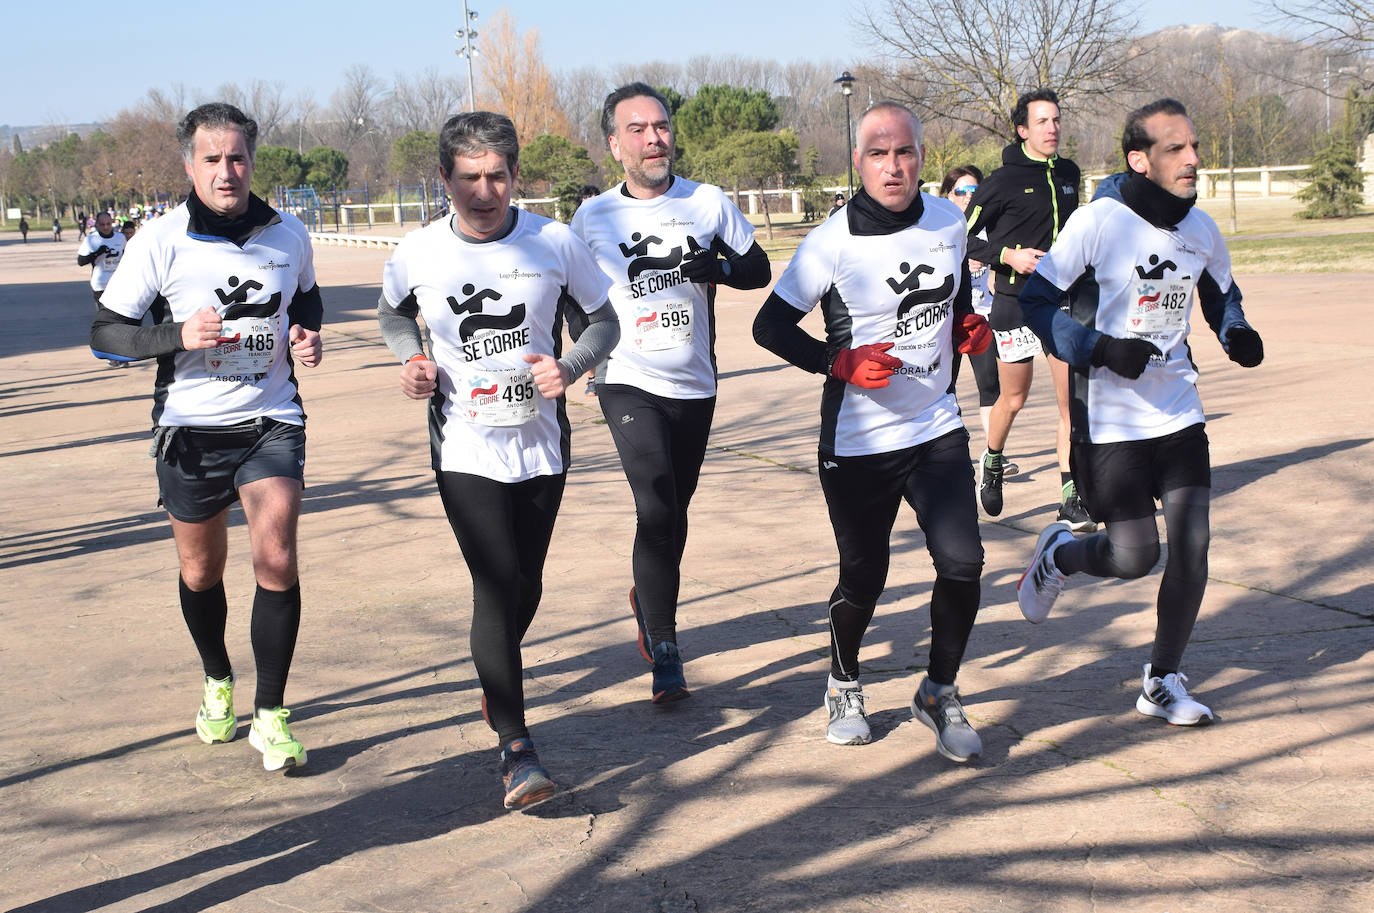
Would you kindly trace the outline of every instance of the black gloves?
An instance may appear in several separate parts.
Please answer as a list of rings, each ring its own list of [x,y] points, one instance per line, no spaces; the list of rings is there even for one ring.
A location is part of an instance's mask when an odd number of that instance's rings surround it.
[[[719,260],[713,246],[704,248],[700,247],[695,240],[689,236],[689,249],[680,266],[681,275],[689,281],[700,283],[718,283],[728,275],[728,263]]]
[[[1225,347],[1230,360],[1246,368],[1255,367],[1261,363],[1264,355],[1263,344],[1260,336],[1254,329],[1246,325],[1238,325],[1231,328],[1227,336]]]
[[[1145,369],[1151,357],[1156,356],[1162,357],[1162,352],[1153,344],[1143,339],[1135,338],[1120,338],[1103,335],[1094,346],[1090,360],[1093,367],[1105,367],[1123,377],[1130,379],[1138,379]]]

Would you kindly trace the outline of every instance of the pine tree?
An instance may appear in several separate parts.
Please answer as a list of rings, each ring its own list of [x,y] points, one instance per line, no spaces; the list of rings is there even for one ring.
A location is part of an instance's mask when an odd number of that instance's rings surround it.
[[[1363,174],[1358,163],[1356,150],[1358,145],[1356,123],[1364,122],[1363,112],[1367,106],[1360,104],[1360,99],[1352,93],[1347,99],[1345,125],[1327,134],[1310,167],[1302,176],[1310,182],[1295,196],[1307,206],[1296,216],[1309,219],[1347,217],[1353,214],[1363,205]]]

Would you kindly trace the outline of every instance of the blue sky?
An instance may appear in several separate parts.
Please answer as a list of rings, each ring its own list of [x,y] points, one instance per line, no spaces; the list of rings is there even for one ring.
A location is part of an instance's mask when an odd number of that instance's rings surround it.
[[[3,24],[10,83],[0,95],[0,124],[23,126],[87,122],[106,118],[140,100],[149,88],[183,83],[192,95],[231,81],[246,85],[256,78],[286,83],[288,97],[306,87],[323,106],[346,66],[366,62],[383,78],[417,73],[428,67],[460,69],[453,32],[461,24],[461,0],[395,0],[389,3],[337,0],[328,3],[278,2],[199,3],[141,0],[92,6],[37,0],[5,3]],[[780,60],[838,60],[843,67],[865,59],[864,42],[847,17],[858,3],[833,3],[834,18],[799,14],[797,0],[707,0],[675,5],[660,34],[621,19],[628,4],[607,0],[530,0],[509,5],[521,30],[539,27],[546,62],[553,70],[653,61],[680,61],[699,54],[724,54]],[[1137,6],[1146,30],[1174,24],[1214,23],[1237,27],[1264,28],[1258,0],[1159,0]],[[505,4],[468,0],[479,13],[478,28]]]

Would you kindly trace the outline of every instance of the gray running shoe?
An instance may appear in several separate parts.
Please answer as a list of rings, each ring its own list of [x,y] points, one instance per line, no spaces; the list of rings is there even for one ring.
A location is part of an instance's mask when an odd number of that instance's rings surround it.
[[[978,484],[980,500],[985,513],[993,517],[999,516],[1003,508],[1002,486],[1004,473],[1002,456],[985,450],[982,455],[979,462]]]
[[[840,745],[857,745],[868,744],[871,740],[871,730],[864,711],[864,697],[861,687],[856,683],[843,683],[831,677],[828,681],[824,704],[828,717],[826,736],[830,743]]]
[[[1189,696],[1185,686],[1186,677],[1180,673],[1170,673],[1161,678],[1152,676],[1150,664],[1143,666],[1142,692],[1136,703],[1136,709],[1143,714],[1165,719],[1171,724],[1183,726],[1204,725],[1213,721],[1213,715],[1209,708]]]
[[[1062,487],[1061,495],[1062,499],[1056,520],[1067,523],[1073,532],[1090,533],[1096,531],[1097,525],[1085,507],[1077,493],[1075,484],[1072,480]]]
[[[982,749],[981,739],[969,723],[959,700],[957,685],[937,685],[927,677],[922,682],[912,699],[911,708],[914,717],[936,732],[936,747],[941,755],[956,762],[963,763],[978,757]]]
[[[1047,526],[1039,536],[1030,564],[1018,582],[1017,589],[1018,604],[1024,617],[1033,624],[1039,624],[1045,620],[1067,581],[1067,576],[1058,569],[1053,560],[1053,554],[1061,544],[1074,540],[1068,523],[1060,521]]]

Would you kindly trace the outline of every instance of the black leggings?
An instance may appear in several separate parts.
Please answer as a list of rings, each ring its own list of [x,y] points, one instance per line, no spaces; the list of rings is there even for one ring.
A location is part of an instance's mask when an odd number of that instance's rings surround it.
[[[991,345],[980,355],[964,355],[956,351],[953,356],[952,377],[948,391],[953,395],[959,377],[961,364],[966,356],[972,367],[979,396],[979,407],[990,407],[996,403],[1000,393],[1000,383],[998,375],[996,345]]]
[[[438,471],[436,479],[444,508],[473,580],[473,609],[470,633],[470,650],[487,704],[488,715],[502,745],[529,735],[525,722],[520,644],[534,617],[542,594],[542,573],[565,484],[566,474],[543,476],[508,484],[472,474]]]
[[[714,414],[715,398],[683,400],[663,397],[623,384],[598,384],[597,393],[635,501],[637,520],[632,565],[636,596],[651,642],[676,642],[676,611],[680,585],[680,563],[688,533],[688,507],[697,485]]]
[[[829,603],[833,676],[844,681],[857,679],[860,643],[885,585],[890,562],[890,535],[902,499],[914,508],[936,571],[931,600],[932,641],[928,675],[937,684],[954,684],[978,608],[983,558],[966,430],[960,429],[914,447],[888,453],[843,458],[821,453],[819,473],[839,551],[839,583]]]
[[[1206,584],[1208,568],[1210,488],[1195,486],[1164,491],[1162,500],[1169,543],[1168,555],[1157,601],[1157,623],[1151,659],[1152,668],[1177,670],[1197,619]],[[1158,560],[1161,551],[1154,514],[1147,517],[1106,522],[1104,532],[1067,543],[1055,551],[1055,563],[1063,573],[1086,573],[1094,576],[1130,579],[1146,576]]]

